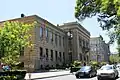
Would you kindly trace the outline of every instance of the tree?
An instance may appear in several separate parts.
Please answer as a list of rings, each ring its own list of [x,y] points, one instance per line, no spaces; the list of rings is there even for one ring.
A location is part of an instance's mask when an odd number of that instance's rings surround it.
[[[109,42],[110,44],[114,42],[114,40],[117,40],[118,45],[120,45],[120,0],[77,0],[76,2],[75,13],[75,17],[79,20],[83,20],[87,18],[90,18],[94,16],[97,16],[97,19],[100,24],[100,27],[104,30],[110,30],[112,27],[113,31],[109,36],[110,38],[110,42]],[[120,47],[118,47],[118,50],[120,54]]]
[[[29,40],[29,39],[31,35],[30,36],[29,32],[32,28],[34,25],[35,24],[27,24],[20,22],[22,23],[18,22],[12,21],[10,22],[5,22],[3,26],[0,27],[0,47],[1,61],[5,63],[10,65],[14,65],[20,62],[19,60],[20,54],[21,56],[21,51],[22,51],[24,47],[28,47],[32,46],[32,45]]]
[[[120,59],[118,54],[113,54],[111,55],[110,56],[110,62],[113,63],[117,62],[118,64],[120,61]]]

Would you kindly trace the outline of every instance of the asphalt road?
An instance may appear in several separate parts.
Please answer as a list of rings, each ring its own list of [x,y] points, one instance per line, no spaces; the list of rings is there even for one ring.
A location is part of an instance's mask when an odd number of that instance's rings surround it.
[[[97,80],[97,77],[89,78],[84,78],[76,79],[75,75],[65,75],[67,76],[62,76],[49,78],[41,79],[35,79],[38,80]],[[115,80],[120,80],[120,78],[119,78]]]

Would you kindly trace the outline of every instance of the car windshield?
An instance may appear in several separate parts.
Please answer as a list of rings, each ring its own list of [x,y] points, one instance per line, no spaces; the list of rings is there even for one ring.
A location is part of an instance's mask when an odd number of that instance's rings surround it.
[[[90,70],[90,66],[85,66],[81,68],[80,71],[85,71]]]
[[[108,70],[112,69],[112,66],[103,66],[102,65],[101,70]]]

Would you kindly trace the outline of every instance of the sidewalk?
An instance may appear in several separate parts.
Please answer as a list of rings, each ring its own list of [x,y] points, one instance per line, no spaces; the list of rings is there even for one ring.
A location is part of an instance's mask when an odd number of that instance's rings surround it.
[[[70,71],[59,71],[55,72],[51,72],[37,73],[30,73],[31,75],[31,79],[34,80],[32,79],[36,80],[34,79],[40,79],[47,78],[60,76],[69,75],[71,74]],[[29,73],[27,73],[25,77],[25,80],[29,80]]]

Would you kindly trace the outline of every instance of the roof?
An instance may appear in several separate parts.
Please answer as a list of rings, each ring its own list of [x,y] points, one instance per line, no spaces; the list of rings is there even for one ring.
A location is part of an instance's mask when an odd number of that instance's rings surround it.
[[[76,22],[71,22],[65,23],[62,25],[59,26],[61,27],[74,25],[78,25],[79,27],[90,35],[90,32],[82,26],[79,22],[75,21]]]
[[[18,18],[12,19],[11,19],[3,21],[0,22],[0,24],[4,23],[6,21],[15,21],[26,22],[30,21],[29,22],[37,21],[35,20],[39,19],[43,21],[48,23],[48,24],[61,31],[64,32],[63,30],[58,27],[54,25],[48,21],[36,15],[32,15],[28,16]]]

